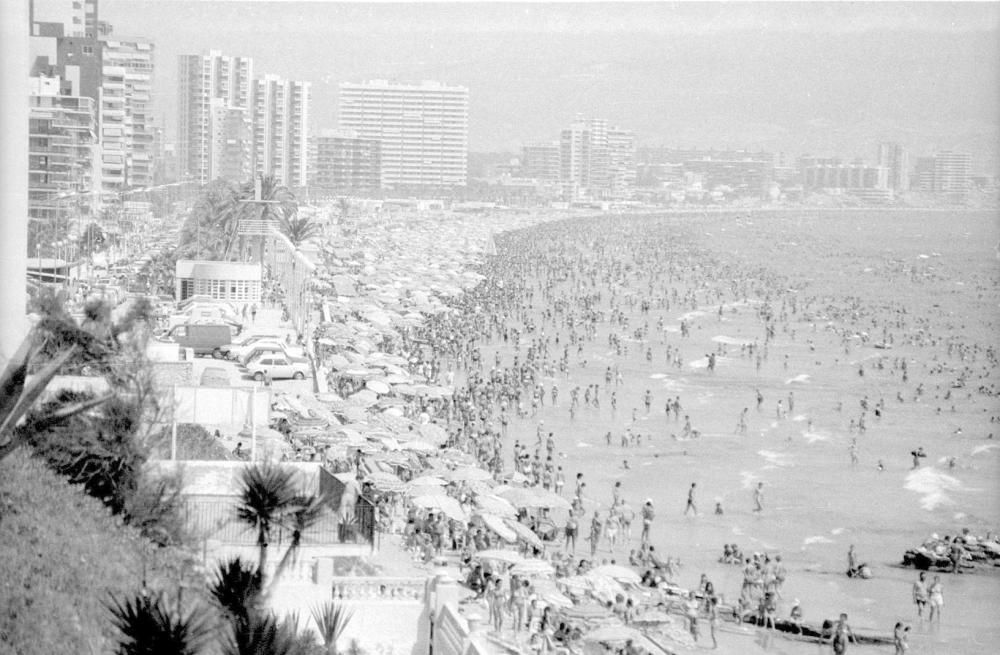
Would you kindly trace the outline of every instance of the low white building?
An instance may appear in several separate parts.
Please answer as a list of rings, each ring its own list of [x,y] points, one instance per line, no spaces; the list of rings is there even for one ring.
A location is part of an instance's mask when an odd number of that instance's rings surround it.
[[[203,295],[216,299],[244,303],[257,303],[261,302],[262,282],[262,272],[260,264],[219,261],[189,260],[178,260],[176,264],[175,277],[175,299],[182,301],[194,295]]]

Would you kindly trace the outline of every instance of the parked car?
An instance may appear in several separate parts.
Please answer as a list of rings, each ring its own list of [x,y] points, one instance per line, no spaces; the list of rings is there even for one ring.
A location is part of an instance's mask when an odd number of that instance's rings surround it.
[[[268,333],[266,334],[245,334],[230,344],[221,348],[222,353],[227,359],[238,360],[243,352],[249,349],[254,344],[262,342],[273,342],[282,340],[284,336],[273,333]]]
[[[224,324],[185,324],[173,326],[160,340],[171,342],[175,342],[183,348],[190,348],[194,350],[195,355],[206,355],[210,354],[216,357],[221,357],[220,347],[231,343],[232,335],[231,326]]]
[[[255,359],[248,367],[248,372],[256,381],[263,381],[267,375],[272,379],[290,379],[302,380],[310,374],[308,362],[292,360],[281,354],[271,354]]]
[[[239,357],[240,364],[247,366],[250,361],[264,353],[275,353],[283,355],[289,359],[305,360],[305,351],[301,348],[287,346],[279,341],[261,341],[250,345],[249,349],[244,350]]]

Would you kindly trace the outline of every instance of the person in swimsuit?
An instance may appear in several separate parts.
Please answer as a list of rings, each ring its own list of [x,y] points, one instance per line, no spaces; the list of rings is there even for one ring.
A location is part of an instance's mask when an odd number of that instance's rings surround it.
[[[912,594],[913,601],[917,608],[918,618],[923,618],[923,611],[928,602],[928,592],[925,572],[920,572],[918,579],[913,585]]]
[[[852,630],[847,622],[848,616],[846,613],[841,613],[838,622],[833,626],[830,639],[834,655],[844,655],[847,651],[847,646],[850,640],[857,640]]]

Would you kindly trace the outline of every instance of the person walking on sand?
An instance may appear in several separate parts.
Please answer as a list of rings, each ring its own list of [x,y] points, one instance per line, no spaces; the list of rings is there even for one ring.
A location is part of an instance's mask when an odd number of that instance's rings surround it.
[[[595,511],[592,519],[589,537],[590,545],[590,553],[592,559],[595,556],[602,533],[602,523],[599,517],[598,511]]]
[[[918,580],[914,582],[912,590],[912,599],[917,608],[918,618],[922,619],[924,609],[927,605],[929,596],[926,579],[926,572],[919,572]]]
[[[763,502],[764,498],[763,489],[763,482],[759,482],[753,493],[753,498],[755,506],[753,512],[762,512],[763,508]]]
[[[933,622],[936,618],[939,624],[940,622],[943,605],[943,587],[939,575],[935,575],[933,581],[928,589],[930,611],[929,616],[929,621]]]
[[[689,510],[693,512],[696,517],[698,514],[694,496],[695,493],[696,483],[691,483],[688,494],[687,499],[686,506],[684,511],[684,515],[687,516]]]

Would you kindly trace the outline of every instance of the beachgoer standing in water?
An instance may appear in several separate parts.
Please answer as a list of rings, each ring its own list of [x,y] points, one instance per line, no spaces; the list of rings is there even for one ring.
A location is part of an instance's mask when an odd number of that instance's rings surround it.
[[[640,540],[641,545],[648,545],[649,543],[651,525],[655,515],[653,508],[652,500],[647,498],[641,510],[643,525]]]
[[[929,617],[929,621],[933,622],[935,617],[940,624],[941,613],[943,606],[943,587],[939,575],[935,575],[932,583],[928,589],[930,610]]]
[[[763,508],[763,482],[758,482],[758,484],[754,491],[753,495],[753,499],[755,504],[754,512],[762,512]]]
[[[684,515],[687,516],[689,510],[693,512],[696,517],[697,515],[697,509],[694,496],[696,485],[696,483],[691,483],[688,494],[687,499],[686,506],[684,511]]]
[[[847,622],[848,616],[846,613],[841,613],[839,619],[832,629],[830,640],[834,655],[844,655],[847,651],[847,646],[850,639],[856,642],[856,638],[852,630]]]
[[[927,604],[928,600],[928,592],[926,580],[926,572],[920,572],[917,581],[913,582],[912,595],[913,601],[917,608],[918,618],[923,618],[923,611]]]

